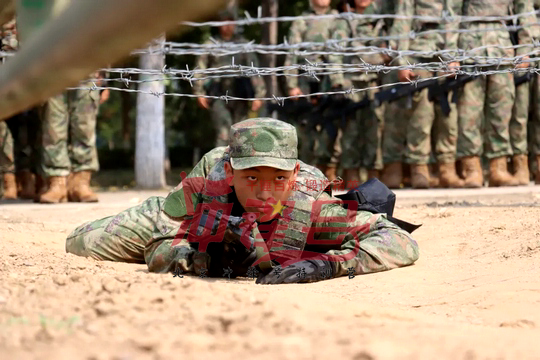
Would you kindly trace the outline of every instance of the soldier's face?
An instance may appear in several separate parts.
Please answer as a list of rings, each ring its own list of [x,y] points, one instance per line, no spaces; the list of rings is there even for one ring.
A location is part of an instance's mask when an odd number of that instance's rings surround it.
[[[355,4],[356,8],[367,8],[372,2],[372,0],[355,0]]]
[[[312,2],[313,6],[322,8],[330,6],[331,0],[312,0]]]
[[[227,25],[223,25],[219,27],[220,34],[223,38],[228,39],[230,39],[234,34],[235,29],[235,25],[233,24],[229,24]]]
[[[232,177],[231,187],[233,186],[238,199],[243,208],[248,212],[260,213],[258,220],[267,221],[278,215],[276,204],[281,204],[287,200],[293,190],[295,181],[299,170],[299,164],[297,164],[295,169],[291,171],[287,171],[265,166],[251,168],[243,170],[233,170],[229,163],[225,163],[226,177]]]

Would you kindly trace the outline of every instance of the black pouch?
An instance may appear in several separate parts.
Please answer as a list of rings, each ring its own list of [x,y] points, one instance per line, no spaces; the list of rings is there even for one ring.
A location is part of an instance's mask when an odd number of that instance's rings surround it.
[[[393,213],[396,200],[396,195],[387,186],[377,179],[373,178],[364,183],[358,187],[349,191],[348,193],[341,195],[337,195],[336,197],[342,200],[355,201],[359,204],[357,210],[370,212],[374,214],[381,213],[387,214],[387,218],[392,222],[411,234],[422,225],[415,225],[393,217]],[[346,204],[342,205],[346,208]]]

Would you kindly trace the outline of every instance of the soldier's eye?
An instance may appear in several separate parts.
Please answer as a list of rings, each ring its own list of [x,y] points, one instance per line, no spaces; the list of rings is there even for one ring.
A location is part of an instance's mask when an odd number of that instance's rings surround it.
[[[253,176],[248,176],[247,179],[249,182],[255,182],[257,181],[257,177]]]
[[[286,179],[285,176],[279,176],[275,178],[277,179],[275,180],[280,181],[284,181]]]

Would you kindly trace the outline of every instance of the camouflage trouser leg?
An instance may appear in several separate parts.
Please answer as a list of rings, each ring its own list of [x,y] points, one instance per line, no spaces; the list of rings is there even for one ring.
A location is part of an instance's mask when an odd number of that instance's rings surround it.
[[[533,154],[540,155],[540,75],[535,75],[533,82],[532,89],[532,115],[531,120],[529,125],[530,133],[529,140],[530,138],[530,148]]]
[[[69,118],[67,100],[67,94],[61,94],[49,99],[44,106],[41,113],[43,130],[42,139],[42,172],[46,177],[57,176],[68,176],[70,172],[70,161],[68,151],[68,138]]]
[[[215,147],[223,146],[227,146],[229,138],[229,130],[233,123],[233,117],[225,102],[221,100],[213,100],[210,106],[210,116],[216,132]]]
[[[315,132],[316,140],[315,155],[317,163],[316,164],[337,166],[342,153],[341,141],[342,135],[339,123],[341,119],[334,119],[334,120],[325,124],[321,124],[319,129],[318,127]]]
[[[14,145],[13,138],[11,133],[5,121],[0,121],[0,173],[15,173]]]
[[[372,106],[359,110],[354,117],[347,120],[347,123],[343,131],[342,145],[343,153],[341,159],[341,164],[344,169],[351,169],[364,167],[370,170],[377,168],[377,154],[381,152],[380,150],[382,130],[382,121],[377,115],[381,111],[377,112]],[[366,95],[372,99],[374,95],[373,91],[366,92],[361,92],[356,94],[354,101],[359,101]],[[362,82],[353,82],[354,88],[359,89],[368,87],[374,85],[374,83]]]
[[[97,114],[99,106],[99,91],[77,90],[68,91],[69,117],[70,143],[69,150],[69,157],[71,161],[71,168],[72,172],[89,171],[99,171],[99,165],[96,146],[96,126]]]
[[[432,127],[434,122],[435,114],[435,110],[433,104],[428,99],[428,90],[425,89],[414,94],[412,101],[412,106],[411,115],[408,122],[406,133],[406,145],[405,162],[411,164],[428,164],[431,150],[430,137]]]
[[[301,119],[297,119],[293,124],[295,126],[298,137],[299,152],[298,155],[300,160],[308,164],[312,165],[316,165],[316,158],[314,154],[315,144],[315,131],[310,124],[308,124]]]
[[[450,114],[445,116],[439,104],[434,104],[435,112],[435,118],[434,125],[432,129],[432,133],[434,137],[434,142],[435,158],[438,163],[448,163],[455,162],[456,158],[458,133],[458,116],[456,104],[451,101],[453,94],[449,94],[448,99],[450,107]]]
[[[382,133],[382,160],[383,164],[387,164],[399,162],[400,163],[404,161],[405,148],[406,142],[406,130],[410,115],[410,109],[407,108],[407,99],[400,99],[400,100],[390,103],[385,104],[383,111],[384,115],[384,127]],[[396,72],[395,71],[383,76],[383,83],[386,84],[396,83],[398,81]]]
[[[66,238],[66,252],[81,256],[88,257],[98,260],[103,260],[136,263],[145,263],[145,247],[152,240],[158,238],[168,238],[173,239],[177,232],[181,223],[168,217],[162,210],[165,198],[161,197],[151,197],[141,204],[123,211],[117,215],[86,223],[78,227]]]
[[[523,83],[515,89],[515,101],[513,106],[512,115],[509,127],[510,141],[513,154],[516,155],[527,154],[527,126],[529,114],[530,94],[530,83]]]
[[[464,86],[459,96],[458,107],[459,125],[458,148],[458,157],[473,156],[481,156],[485,137],[485,156],[489,159],[511,155],[509,126],[515,94],[515,89],[512,73],[500,73],[475,79]],[[484,123],[484,131],[482,132],[482,123]]]
[[[382,152],[382,141],[385,124],[385,112],[386,104],[382,104],[382,105],[378,107],[374,110],[377,121],[377,138],[376,153],[375,162],[373,168],[377,170],[381,170],[384,168]]]
[[[34,173],[38,173],[38,168],[41,161],[40,153],[42,145],[41,142],[41,123],[39,115],[39,108],[33,108],[18,115],[6,121],[12,133],[14,141],[15,167],[17,172],[22,171],[30,171]]]

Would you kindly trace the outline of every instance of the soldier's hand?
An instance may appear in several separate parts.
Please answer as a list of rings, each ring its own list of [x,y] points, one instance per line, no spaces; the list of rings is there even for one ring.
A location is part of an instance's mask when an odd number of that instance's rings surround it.
[[[303,93],[301,89],[297,87],[290,90],[289,91],[289,96],[296,96],[303,95]],[[292,100],[297,100],[296,98]]]
[[[208,99],[203,97],[198,97],[197,100],[198,105],[202,108],[207,109],[209,109]]]
[[[529,67],[530,63],[528,62],[523,62],[519,64],[518,63],[517,68],[525,68]],[[525,56],[521,59],[524,61],[529,60],[529,56]]]
[[[413,71],[409,69],[398,70],[398,80],[401,82],[407,82],[412,81],[415,77],[415,75]]]
[[[255,112],[259,110],[260,109],[262,105],[262,101],[260,100],[255,100],[252,102],[251,109],[251,110]]]
[[[455,73],[458,69],[459,71],[460,64],[459,62],[452,62],[448,64],[449,72],[451,73]]]
[[[102,104],[106,102],[109,99],[110,95],[110,90],[108,89],[106,89],[102,91],[100,97],[100,104]]]
[[[335,271],[332,262],[323,260],[304,260],[287,266],[284,268],[276,267],[268,274],[259,276],[256,282],[258,284],[278,284],[301,283],[314,282],[329,279],[334,277]]]

